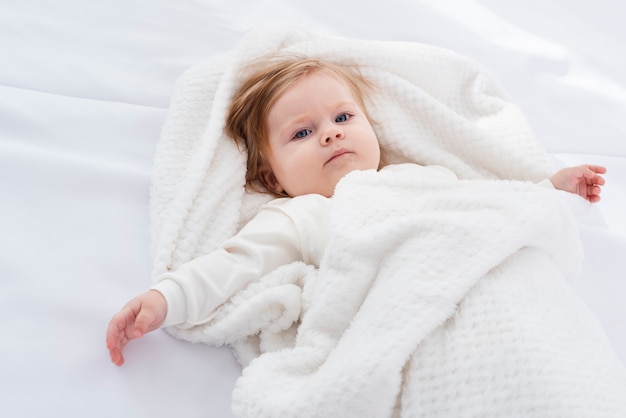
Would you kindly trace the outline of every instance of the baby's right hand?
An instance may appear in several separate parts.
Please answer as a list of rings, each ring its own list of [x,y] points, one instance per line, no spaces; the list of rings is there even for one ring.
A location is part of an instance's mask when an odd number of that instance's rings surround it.
[[[124,363],[123,350],[125,346],[130,340],[141,337],[147,333],[160,327],[166,317],[167,311],[167,303],[164,297],[157,291],[151,290],[130,300],[111,320],[107,329],[106,344],[110,354],[111,360],[114,364],[120,366]]]

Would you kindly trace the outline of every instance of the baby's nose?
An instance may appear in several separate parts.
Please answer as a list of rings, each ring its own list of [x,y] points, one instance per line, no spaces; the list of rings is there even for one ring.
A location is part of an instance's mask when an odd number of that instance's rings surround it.
[[[343,139],[344,138],[344,134],[342,130],[338,128],[334,127],[324,136],[324,143],[327,144],[331,142],[333,140]]]

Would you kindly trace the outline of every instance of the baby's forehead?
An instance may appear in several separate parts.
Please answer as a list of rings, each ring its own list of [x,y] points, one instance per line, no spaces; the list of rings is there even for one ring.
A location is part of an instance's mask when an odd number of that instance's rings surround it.
[[[303,75],[285,87],[286,88],[275,97],[274,104],[286,95],[312,94],[318,93],[325,89],[328,90],[328,84],[334,88],[328,93],[328,99],[331,100],[335,97],[344,96],[346,92],[353,100],[357,101],[359,94],[348,81],[345,75],[331,68],[323,67],[309,72]]]
[[[354,105],[360,107],[359,102],[355,93],[347,82],[340,76],[330,71],[316,71],[315,73],[307,74],[299,79],[294,83],[290,85],[279,95],[275,99],[269,109],[269,115],[275,112],[288,113],[297,113],[306,109],[313,108],[319,109],[324,108],[349,105]]]

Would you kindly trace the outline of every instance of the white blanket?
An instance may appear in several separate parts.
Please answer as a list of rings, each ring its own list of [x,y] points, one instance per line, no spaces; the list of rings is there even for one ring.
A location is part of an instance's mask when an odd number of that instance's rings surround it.
[[[258,57],[276,51],[293,51],[339,63],[361,65],[363,73],[379,87],[367,109],[378,124],[374,126],[389,163],[414,162],[424,165],[439,164],[450,169],[461,178],[494,178],[538,181],[552,172],[545,151],[540,147],[518,108],[502,98],[503,93],[475,62],[445,49],[414,43],[364,41],[315,35],[293,30],[267,30],[249,33],[232,53],[214,56],[187,71],[178,82],[158,148],[153,173],[151,208],[151,226],[154,262],[153,277],[209,251],[231,236],[268,200],[267,196],[244,192],[245,158],[223,131],[226,110],[240,76],[238,67]]]
[[[441,181],[389,172],[354,172],[341,181],[333,199],[332,236],[319,271],[299,263],[281,268],[238,294],[210,324],[190,330],[169,329],[176,336],[193,341],[233,345],[246,368],[233,394],[233,411],[239,416],[408,416],[526,416],[612,417],[625,415],[626,372],[612,352],[597,323],[568,287],[564,279],[575,274],[582,256],[572,209],[582,206],[580,199],[525,182],[501,179],[537,180],[546,176],[550,167],[517,109],[500,98],[501,94],[475,64],[451,52],[422,45],[341,40],[290,32],[261,32],[244,39],[237,50],[190,70],[180,82],[157,157],[152,200],[155,276],[211,249],[241,226],[267,198],[243,192],[244,158],[222,133],[224,112],[238,78],[237,67],[260,54],[278,49],[288,49],[341,62],[357,62],[380,89],[370,104],[381,143],[393,162],[406,161],[445,165],[463,180]]]

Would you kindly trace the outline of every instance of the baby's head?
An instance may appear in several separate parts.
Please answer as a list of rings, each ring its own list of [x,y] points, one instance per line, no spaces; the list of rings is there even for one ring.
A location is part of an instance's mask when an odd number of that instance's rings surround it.
[[[227,134],[246,147],[248,155],[246,183],[255,190],[265,189],[276,196],[296,196],[313,193],[331,196],[339,179],[352,170],[377,169],[380,162],[380,149],[365,106],[365,96],[371,84],[355,69],[317,60],[298,57],[275,56],[266,58],[252,65],[248,70],[249,74],[235,94],[226,121]]]

